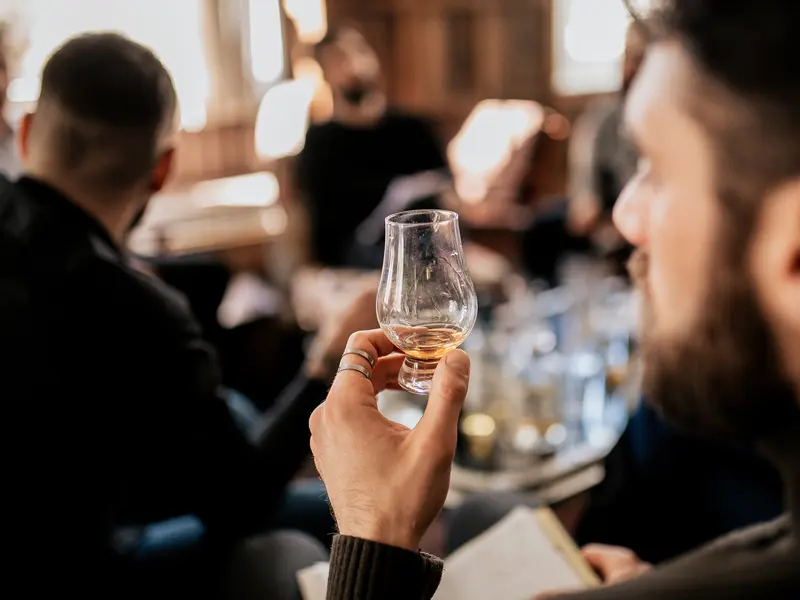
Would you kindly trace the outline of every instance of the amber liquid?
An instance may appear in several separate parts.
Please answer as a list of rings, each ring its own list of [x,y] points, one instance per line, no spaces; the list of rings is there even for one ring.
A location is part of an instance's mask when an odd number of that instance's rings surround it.
[[[397,348],[404,352],[410,358],[422,361],[437,361],[444,357],[449,351],[459,346],[467,336],[463,329],[453,326],[443,326],[437,325],[413,327],[396,325],[385,325],[384,332]]]

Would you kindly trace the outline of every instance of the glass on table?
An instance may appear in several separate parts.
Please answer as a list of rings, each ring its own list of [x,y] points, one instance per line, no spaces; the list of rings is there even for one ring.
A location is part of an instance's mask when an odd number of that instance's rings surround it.
[[[460,345],[473,329],[477,315],[477,297],[466,267],[457,214],[449,211],[431,210],[401,212],[387,217],[384,260],[377,300],[377,316],[382,329],[387,336],[406,356],[399,377],[399,385],[414,394],[425,395],[430,392],[433,374],[437,364],[447,353]]]

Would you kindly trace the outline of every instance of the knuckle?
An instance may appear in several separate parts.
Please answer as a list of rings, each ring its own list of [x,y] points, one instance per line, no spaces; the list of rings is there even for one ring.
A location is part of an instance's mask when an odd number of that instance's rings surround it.
[[[324,410],[325,402],[323,402],[313,411],[309,419],[309,428],[311,432],[312,436],[319,433],[321,428],[322,412]]]
[[[467,394],[469,383],[467,376],[453,375],[445,382],[444,393],[448,400],[452,400],[453,401],[462,399]]]
[[[632,550],[625,548],[621,548],[617,551],[620,559],[627,563],[638,563],[638,558],[636,554]]]
[[[366,338],[366,334],[362,331],[357,331],[351,334],[348,341],[350,346],[354,346],[360,348],[365,342]]]

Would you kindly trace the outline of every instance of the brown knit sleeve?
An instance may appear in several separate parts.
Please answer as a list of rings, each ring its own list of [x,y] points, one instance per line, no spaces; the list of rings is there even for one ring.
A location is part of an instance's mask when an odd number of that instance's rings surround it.
[[[438,587],[441,577],[443,565],[439,559],[428,555],[347,536],[336,536],[333,541],[328,584],[327,600],[430,600]]]

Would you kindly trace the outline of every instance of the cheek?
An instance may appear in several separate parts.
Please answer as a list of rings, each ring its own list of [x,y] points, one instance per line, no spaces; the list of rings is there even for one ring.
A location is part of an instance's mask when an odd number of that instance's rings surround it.
[[[668,334],[686,335],[697,321],[703,309],[705,290],[710,269],[711,237],[711,218],[704,211],[696,194],[692,196],[679,192],[663,193],[652,203],[649,246],[650,256],[650,281],[656,329]]]

